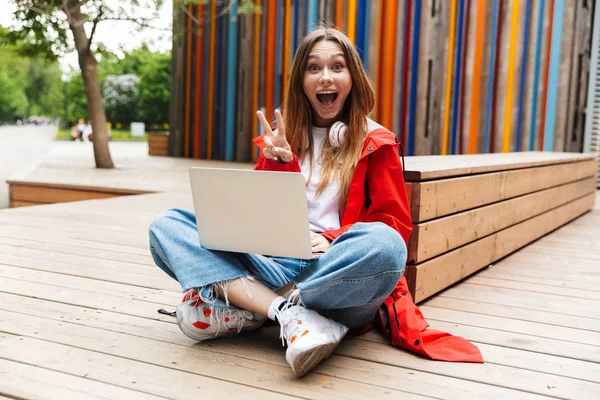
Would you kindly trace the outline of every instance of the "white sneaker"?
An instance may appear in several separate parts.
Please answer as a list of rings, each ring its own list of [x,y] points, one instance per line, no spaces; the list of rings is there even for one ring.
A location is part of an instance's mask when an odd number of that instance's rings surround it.
[[[196,291],[192,289],[185,293],[182,303],[178,305],[176,311],[177,323],[181,330],[189,337],[197,341],[203,341],[225,336],[230,336],[238,333],[242,330],[247,331],[257,330],[266,321],[267,317],[256,314],[246,310],[227,310],[215,309],[210,305],[203,302]]]
[[[347,327],[342,324],[326,318],[313,311],[301,306],[295,305],[280,312],[278,318],[281,328],[281,337],[287,341],[286,359],[297,377],[302,376],[311,370],[320,362],[331,354],[348,331]]]

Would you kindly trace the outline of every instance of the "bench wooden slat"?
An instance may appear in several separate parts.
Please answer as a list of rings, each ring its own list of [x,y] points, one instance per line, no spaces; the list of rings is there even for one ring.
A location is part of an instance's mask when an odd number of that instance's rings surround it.
[[[471,210],[413,225],[413,230],[410,237],[408,249],[408,263],[419,263],[444,253],[508,227],[587,194],[595,191],[595,178],[588,178],[582,180],[566,184]]]
[[[463,177],[417,183],[413,183],[411,188],[412,192],[411,213],[413,223],[422,222],[504,200],[589,177],[595,176],[599,167],[595,160],[586,160],[580,162],[547,166]]]
[[[409,286],[415,302],[419,302],[478,270],[505,256],[577,217],[594,207],[595,199],[595,193],[593,193],[503,230],[415,266],[407,266],[406,275]]]

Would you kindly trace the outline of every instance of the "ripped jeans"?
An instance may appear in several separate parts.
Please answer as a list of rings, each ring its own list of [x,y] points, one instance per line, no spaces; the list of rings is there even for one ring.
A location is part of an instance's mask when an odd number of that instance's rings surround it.
[[[378,308],[392,291],[404,272],[407,255],[406,245],[399,233],[383,223],[356,223],[349,230],[333,241],[329,250],[321,256],[308,260],[208,250],[200,246],[195,216],[191,211],[180,209],[169,209],[155,219],[149,229],[151,255],[158,267],[180,283],[184,292],[193,288],[199,290],[203,299],[212,299],[213,308],[235,308],[216,297],[212,285],[240,278],[254,278],[274,291],[293,280],[299,292],[301,304],[351,328],[359,328],[372,320]]]

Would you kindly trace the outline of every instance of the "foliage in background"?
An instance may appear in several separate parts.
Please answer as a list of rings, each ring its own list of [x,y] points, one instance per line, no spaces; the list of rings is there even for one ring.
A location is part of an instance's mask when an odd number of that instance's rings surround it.
[[[131,122],[138,121],[145,122],[147,126],[152,125],[164,125],[169,123],[169,110],[171,78],[171,53],[152,52],[144,42],[141,47],[125,54],[120,58],[116,54],[103,50],[98,63],[98,71],[108,121],[114,126],[118,124],[128,127]],[[67,113],[63,112],[63,119],[73,126],[79,118],[88,119],[86,98],[82,79],[80,74],[72,74],[68,82],[68,100],[69,108]],[[132,87],[119,86],[117,77],[134,76],[137,81],[134,92]]]
[[[8,43],[9,30],[0,26],[0,121],[13,122],[18,118],[23,119],[29,116],[41,115],[53,118],[60,116],[61,111],[57,104],[62,105],[64,98],[64,89],[61,80],[61,72],[57,62],[48,61],[38,56],[34,57],[20,56],[21,43],[17,42],[12,44]]]
[[[102,85],[102,90],[103,100],[106,111],[108,121],[123,122],[131,122],[136,120],[139,97],[139,94],[137,86],[140,80],[139,77],[133,74],[125,74],[123,75],[108,75],[105,79]]]

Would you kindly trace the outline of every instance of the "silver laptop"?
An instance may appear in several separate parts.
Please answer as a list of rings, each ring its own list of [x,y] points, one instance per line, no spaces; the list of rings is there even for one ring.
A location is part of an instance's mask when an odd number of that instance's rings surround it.
[[[305,184],[304,176],[300,173],[191,167],[189,172],[200,243],[207,249],[308,259],[312,257]]]

